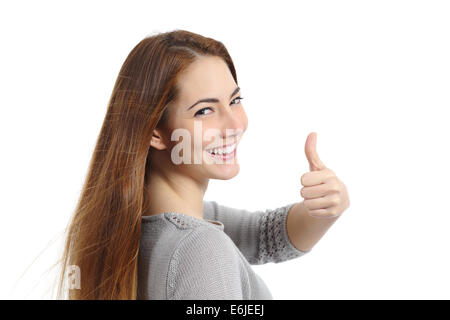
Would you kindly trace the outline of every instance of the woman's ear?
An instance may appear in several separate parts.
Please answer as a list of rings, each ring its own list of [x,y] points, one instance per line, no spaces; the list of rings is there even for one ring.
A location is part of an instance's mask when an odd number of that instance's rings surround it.
[[[152,147],[158,150],[163,150],[167,149],[167,146],[163,138],[163,134],[161,129],[156,128],[153,130],[153,134],[151,140],[151,147]]]

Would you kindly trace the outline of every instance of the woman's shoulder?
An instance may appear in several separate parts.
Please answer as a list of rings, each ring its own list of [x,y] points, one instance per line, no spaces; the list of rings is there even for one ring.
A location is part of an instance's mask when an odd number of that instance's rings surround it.
[[[242,299],[242,283],[248,283],[248,277],[238,250],[230,238],[220,229],[209,226],[202,225],[191,229],[177,245],[169,261],[167,277],[167,299],[228,299]]]
[[[232,279],[238,284],[241,268],[238,253],[234,244],[224,231],[222,224],[217,224],[177,213],[165,213],[156,215],[142,217],[141,234],[139,248],[140,296],[145,298],[165,299],[169,297],[177,297],[181,289],[190,286],[190,279],[198,279],[199,286],[206,275],[212,279]],[[200,287],[205,292],[209,292],[207,288],[210,281]],[[177,289],[174,284],[178,283]],[[186,286],[182,284],[186,282]]]
[[[167,257],[172,256],[178,249],[178,253],[191,250],[199,244],[204,243],[194,254],[198,254],[207,253],[201,250],[209,250],[212,248],[216,248],[229,251],[234,249],[234,244],[224,231],[224,225],[217,221],[214,223],[210,220],[205,220],[179,213],[173,212],[168,212],[151,216],[143,216],[141,228],[141,249],[145,251],[151,251],[161,257],[160,253]]]
[[[174,213],[165,213],[143,219],[140,249],[141,262],[140,269],[143,277],[147,277],[153,285],[148,288],[144,287],[147,281],[143,280],[141,286],[145,297],[158,297],[162,299],[191,296],[214,296],[232,290],[233,297],[240,294],[240,286],[243,269],[238,250],[232,241],[224,231],[223,225],[218,225],[208,221]],[[218,290],[217,286],[225,288]]]

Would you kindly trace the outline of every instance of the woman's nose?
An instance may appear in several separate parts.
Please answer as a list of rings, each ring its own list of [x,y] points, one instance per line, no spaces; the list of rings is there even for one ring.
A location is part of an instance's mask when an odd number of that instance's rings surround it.
[[[233,110],[227,110],[229,111],[223,113],[223,118],[221,122],[223,125],[221,129],[222,137],[238,136],[240,134],[245,130],[244,126],[244,122],[242,118],[241,113],[237,112],[233,112]]]

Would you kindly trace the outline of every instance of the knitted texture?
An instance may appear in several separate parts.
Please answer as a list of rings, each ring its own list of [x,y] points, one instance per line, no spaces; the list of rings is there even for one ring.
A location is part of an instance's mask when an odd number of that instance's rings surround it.
[[[293,259],[303,255],[310,251],[301,251],[294,247],[290,241],[287,232],[287,217],[289,210],[295,203],[291,203],[287,205],[274,209],[268,209],[264,211],[250,211],[243,209],[238,209],[219,204],[215,201],[204,201],[203,209],[205,218],[212,220],[221,221],[225,226],[225,233],[231,238],[250,264],[260,265],[271,262],[277,263]]]
[[[138,299],[166,299],[170,300],[189,299],[240,299],[247,300],[274,299],[264,281],[252,269],[251,264],[277,263],[299,257],[307,253],[296,249],[288,238],[286,224],[288,211],[293,204],[270,210],[253,212],[219,205],[214,201],[204,201],[203,212],[203,219],[175,212],[167,212],[155,215],[142,217],[142,223],[138,262]]]
[[[168,290],[167,297],[169,300],[188,299],[237,299],[241,300],[249,296],[248,285],[244,293],[242,279],[248,280],[243,263],[236,256],[231,240],[224,235],[221,231],[207,226],[202,226],[192,230],[180,244],[175,251],[169,264],[169,269],[167,281]]]
[[[287,215],[290,208],[293,204],[288,205],[274,210],[267,210],[264,214],[260,215],[258,222],[260,230],[259,235],[259,244],[258,259],[255,264],[263,264],[269,262],[277,263],[293,259],[294,258],[299,257],[307,253],[296,249],[290,241],[287,232]]]

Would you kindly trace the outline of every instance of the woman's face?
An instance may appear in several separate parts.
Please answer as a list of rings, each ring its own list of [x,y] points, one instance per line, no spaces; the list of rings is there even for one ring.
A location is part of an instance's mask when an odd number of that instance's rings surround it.
[[[226,64],[220,57],[202,57],[190,65],[186,71],[179,77],[180,97],[169,105],[167,126],[163,132],[159,131],[164,145],[152,142],[152,146],[164,152],[164,157],[159,159],[170,159],[171,163],[157,163],[171,170],[179,170],[199,180],[207,178],[220,179],[231,179],[239,173],[239,166],[236,156],[236,150],[232,145],[237,145],[248,125],[248,120],[242,104],[239,98],[241,94]],[[208,151],[213,147],[219,147],[214,151]],[[198,100],[210,99],[199,103]],[[222,148],[227,145],[231,147]]]

